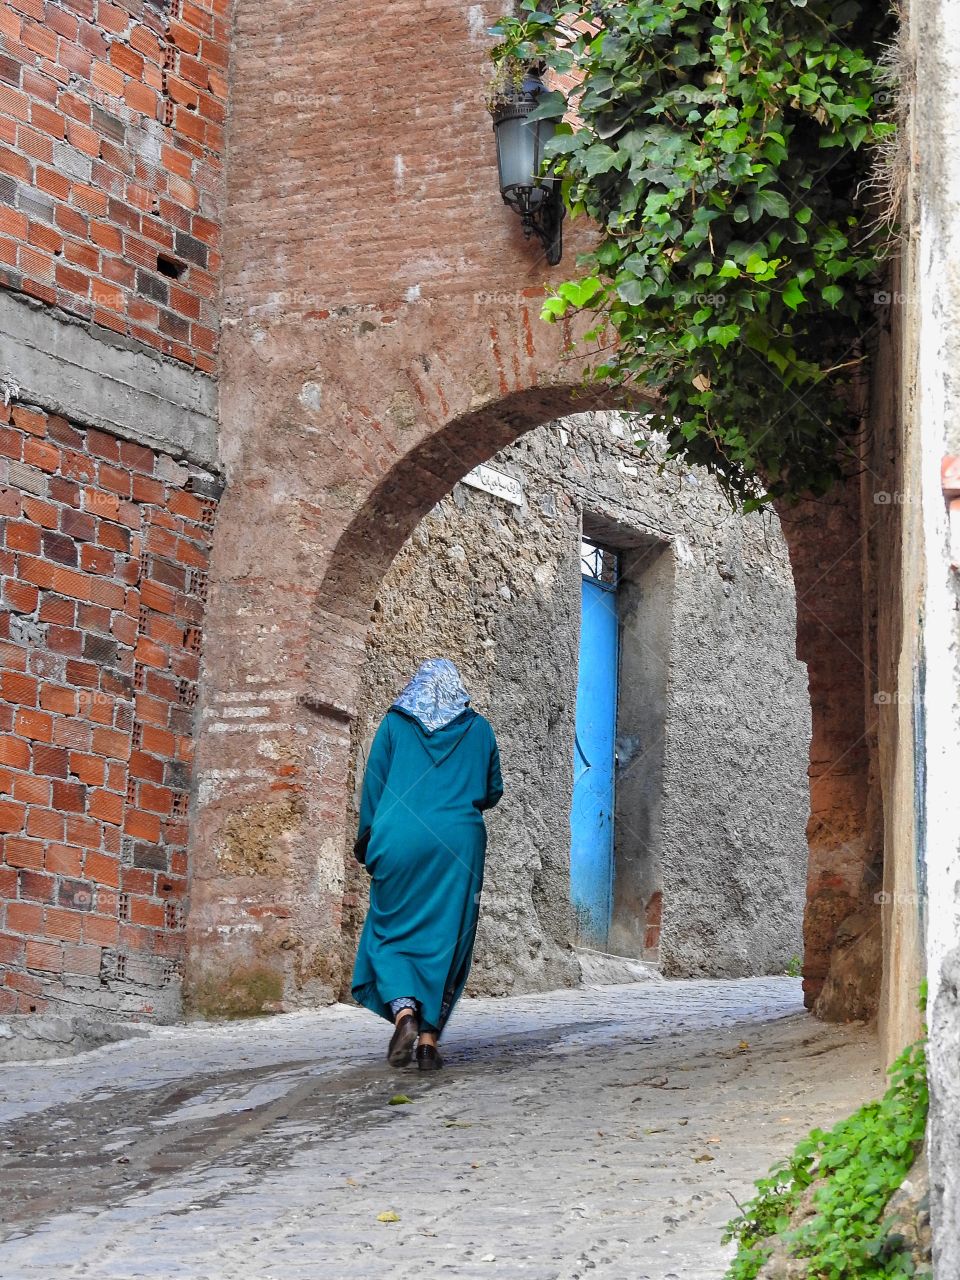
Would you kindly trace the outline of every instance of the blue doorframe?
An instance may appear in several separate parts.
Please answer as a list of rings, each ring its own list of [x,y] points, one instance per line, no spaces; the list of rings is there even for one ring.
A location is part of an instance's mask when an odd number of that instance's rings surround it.
[[[606,946],[612,907],[614,812],[614,779],[619,627],[615,579],[611,582],[585,575],[582,580],[580,645],[574,756],[574,782],[571,815],[571,901],[577,916],[579,941],[602,948]]]

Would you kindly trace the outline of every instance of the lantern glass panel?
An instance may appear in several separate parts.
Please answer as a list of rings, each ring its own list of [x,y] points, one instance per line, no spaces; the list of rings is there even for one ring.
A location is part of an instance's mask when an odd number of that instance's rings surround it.
[[[535,208],[548,196],[553,180],[540,178],[545,143],[553,135],[555,127],[552,121],[528,121],[527,112],[522,110],[498,120],[496,131],[500,185],[504,196],[510,203],[530,209]]]

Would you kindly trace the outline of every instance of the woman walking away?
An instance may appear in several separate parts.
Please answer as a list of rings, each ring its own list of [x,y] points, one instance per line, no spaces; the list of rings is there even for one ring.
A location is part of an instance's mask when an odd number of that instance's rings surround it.
[[[371,874],[370,901],[353,973],[352,994],[359,1003],[396,1024],[387,1055],[393,1067],[409,1064],[415,1047],[420,1070],[434,1070],[442,1067],[437,1041],[464,987],[470,968],[479,912],[486,840],[482,811],[496,805],[503,792],[496,738],[488,721],[469,707],[470,699],[455,665],[444,658],[425,661],[382,720],[371,746],[362,789],[356,856]]]

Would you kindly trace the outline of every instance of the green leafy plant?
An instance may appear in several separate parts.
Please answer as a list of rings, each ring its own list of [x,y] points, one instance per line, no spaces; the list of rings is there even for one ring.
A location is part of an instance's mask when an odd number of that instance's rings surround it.
[[[801,957],[795,954],[791,956],[784,971],[788,976],[797,977],[802,975],[803,962]]]
[[[493,114],[501,103],[509,101],[520,92],[524,80],[530,69],[530,64],[520,57],[503,55],[498,59],[489,87],[486,102],[487,109]]]
[[[884,238],[872,226],[861,194],[872,167],[867,150],[889,136],[889,71],[878,60],[891,20],[859,0],[635,0],[625,3],[561,1],[547,13],[522,0],[517,15],[498,22],[494,64],[546,65],[579,85],[570,98],[558,91],[544,95],[537,115],[556,118],[573,109],[577,122],[561,124],[547,151],[571,214],[589,216],[600,230],[595,249],[579,258],[580,278],[559,285],[542,310],[550,322],[583,310],[597,319],[587,337],[600,351],[589,376],[656,394],[658,405],[647,426],[666,435],[668,455],[705,466],[750,509],[774,497],[823,494],[855,459],[857,419],[851,386],[865,359]]]
[[[900,1236],[889,1233],[881,1221],[884,1208],[911,1168],[923,1141],[928,1105],[926,1059],[922,1041],[907,1048],[890,1069],[890,1085],[881,1100],[870,1102],[827,1132],[816,1128],[795,1149],[791,1157],[756,1183],[758,1193],[728,1225],[723,1242],[737,1241],[738,1251],[727,1273],[727,1280],[753,1280],[768,1255],[772,1236],[784,1238],[792,1254],[807,1260],[807,1275],[818,1280],[882,1280],[918,1275]],[[812,1214],[791,1230],[789,1220],[806,1190],[814,1183]]]

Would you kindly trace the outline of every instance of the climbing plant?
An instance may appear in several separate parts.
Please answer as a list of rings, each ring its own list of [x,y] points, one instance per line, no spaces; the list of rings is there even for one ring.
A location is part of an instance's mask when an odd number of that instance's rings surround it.
[[[795,1149],[791,1157],[757,1182],[758,1194],[728,1226],[724,1241],[735,1240],[739,1249],[727,1273],[727,1280],[754,1280],[769,1253],[772,1236],[779,1236],[788,1246],[791,1256],[806,1259],[806,1275],[824,1280],[892,1280],[913,1275],[920,1279],[905,1239],[882,1222],[883,1208],[909,1172],[923,1142],[928,1105],[926,1059],[922,1041],[907,1048],[890,1069],[890,1086],[881,1100],[870,1102],[827,1132],[815,1129]],[[813,1183],[813,1212],[791,1230],[790,1216]]]
[[[655,392],[660,406],[647,423],[667,436],[667,454],[706,467],[750,509],[774,497],[824,493],[853,461],[856,424],[850,385],[865,361],[883,243],[864,194],[872,147],[896,129],[888,120],[889,72],[878,56],[891,22],[872,0],[591,0],[559,0],[555,8],[524,0],[494,28],[496,75],[518,65],[553,69],[572,90],[543,93],[536,115],[567,118],[548,145],[549,170],[560,177],[568,211],[589,216],[600,229],[595,248],[578,259],[579,276],[557,287],[542,310],[548,322],[585,310],[595,320],[586,338],[602,352],[589,377]]]

